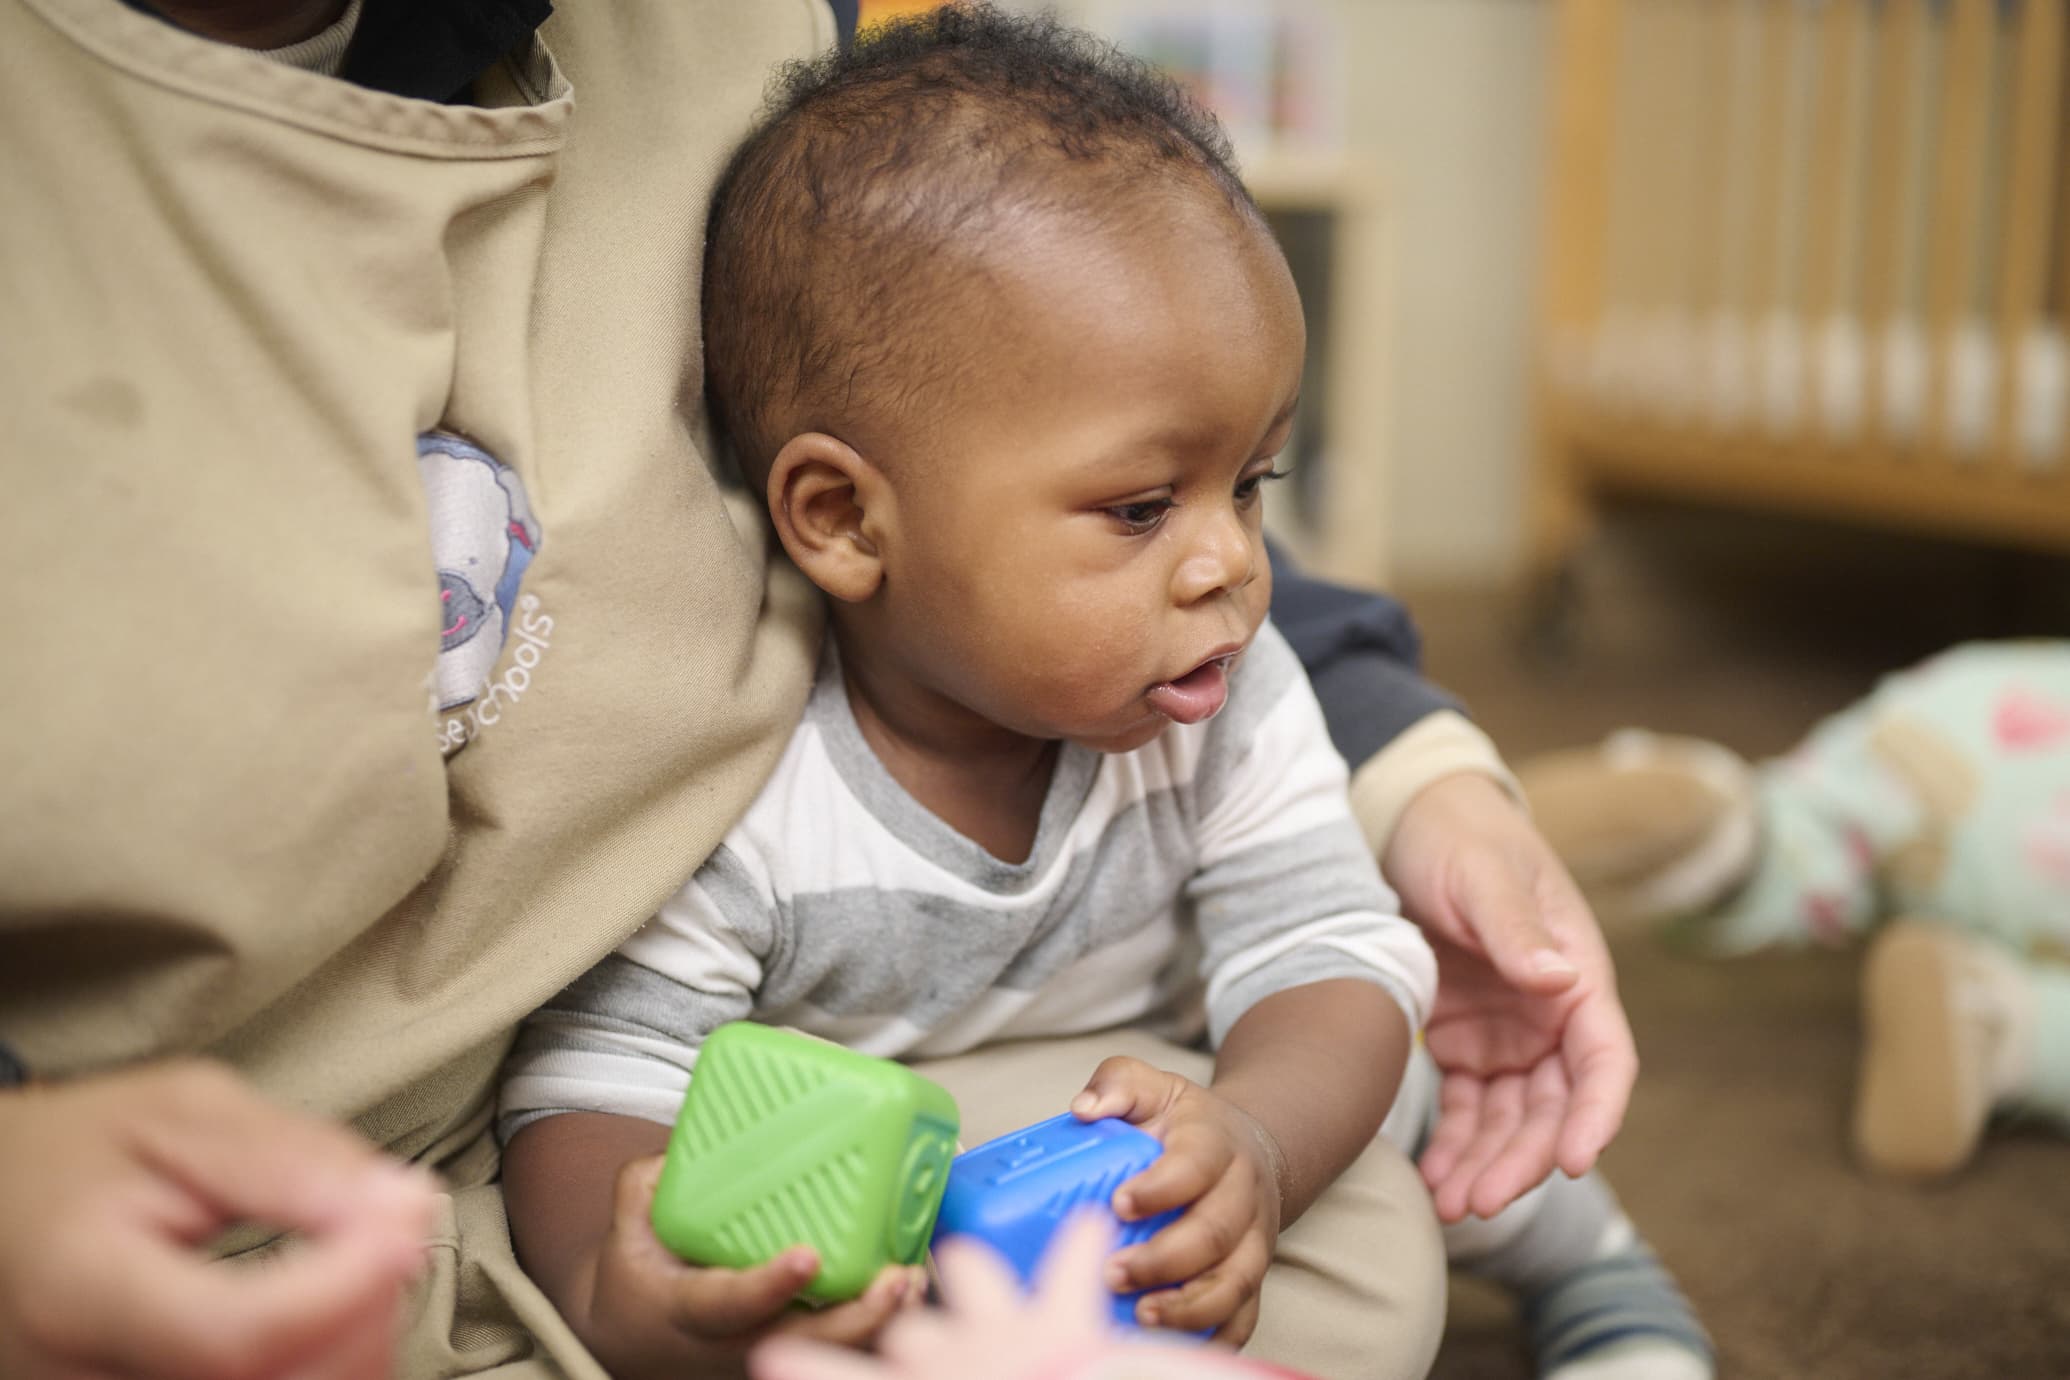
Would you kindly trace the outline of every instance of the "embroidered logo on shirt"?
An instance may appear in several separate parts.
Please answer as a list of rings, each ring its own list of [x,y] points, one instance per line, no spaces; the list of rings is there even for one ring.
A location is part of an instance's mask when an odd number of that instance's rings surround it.
[[[519,610],[532,635],[521,634],[533,655],[523,668],[526,684],[551,620],[537,613],[538,599],[519,594],[524,574],[540,546],[541,532],[518,474],[479,446],[455,433],[434,430],[419,436],[417,464],[426,499],[440,615],[440,648],[429,684],[434,708],[442,712],[472,705],[488,690],[505,690],[513,700],[523,689],[490,684]],[[441,731],[442,746],[453,751],[496,717],[471,713],[451,719]]]

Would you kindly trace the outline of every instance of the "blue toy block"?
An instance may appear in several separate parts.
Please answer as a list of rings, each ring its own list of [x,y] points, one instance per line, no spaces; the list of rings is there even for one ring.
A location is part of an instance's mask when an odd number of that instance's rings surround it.
[[[1181,1208],[1141,1221],[1122,1222],[1112,1214],[1114,1191],[1158,1158],[1164,1148],[1156,1138],[1116,1118],[1084,1123],[1068,1112],[991,1141],[962,1154],[952,1162],[934,1233],[935,1244],[958,1234],[985,1242],[1009,1262],[1025,1286],[1031,1284],[1051,1238],[1075,1209],[1094,1206],[1106,1212],[1117,1228],[1116,1249],[1148,1239],[1181,1214]],[[1134,1308],[1140,1292],[1113,1297],[1113,1319],[1122,1326],[1136,1328]]]

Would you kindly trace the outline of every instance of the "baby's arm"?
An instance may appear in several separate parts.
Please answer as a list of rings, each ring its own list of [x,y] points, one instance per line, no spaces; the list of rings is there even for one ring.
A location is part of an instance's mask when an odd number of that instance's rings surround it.
[[[1148,1241],[1120,1252],[1109,1266],[1114,1288],[1155,1290],[1138,1303],[1138,1319],[1147,1325],[1184,1330],[1214,1329],[1218,1339],[1241,1345],[1257,1322],[1259,1290],[1282,1228],[1297,1218],[1370,1145],[1391,1103],[1411,1040],[1403,1011],[1385,989],[1360,979],[1329,979],[1281,991],[1259,1001],[1239,1018],[1222,1044],[1210,1088],[1127,1057],[1105,1060],[1071,1108],[1081,1118],[1120,1117],[1157,1135],[1166,1151],[1151,1167],[1119,1188],[1114,1207],[1123,1220],[1141,1220],[1184,1206],[1187,1213]]]
[[[1181,1286],[1147,1295],[1138,1316],[1167,1327],[1215,1328],[1227,1340],[1242,1341],[1255,1319],[1257,1291],[1283,1222],[1298,1214],[1371,1142],[1403,1071],[1412,1032],[1428,1010],[1436,980],[1430,947],[1403,918],[1349,812],[1343,763],[1330,749],[1315,699],[1286,643],[1268,625],[1249,651],[1231,700],[1202,745],[1193,783],[1198,866],[1186,890],[1200,938],[1211,1039],[1220,1052],[1210,1089],[1123,1058],[1104,1063],[1072,1110],[1081,1116],[1120,1115],[1160,1136],[1166,1152],[1152,1169],[1119,1190],[1115,1207],[1127,1218],[1188,1204],[1184,1218],[1119,1257],[1117,1287]]]
[[[791,1300],[820,1268],[815,1251],[798,1245],[749,1270],[696,1267],[674,1257],[655,1235],[648,1221],[669,1129],[639,1118],[595,1113],[568,1113],[531,1122],[509,1143],[504,1162],[505,1197],[518,1256],[580,1338],[615,1377],[689,1377],[738,1375],[750,1345],[778,1331],[836,1345],[859,1345],[870,1340],[899,1307],[922,1292],[913,1273],[889,1268],[856,1300],[811,1313],[789,1312]]]
[[[820,1268],[814,1251],[796,1246],[749,1271],[690,1266],[671,1255],[648,1222],[663,1151],[703,1039],[720,1024],[750,1015],[777,926],[775,906],[738,854],[723,846],[646,927],[528,1019],[505,1070],[499,1128],[505,1140],[505,1197],[517,1256],[587,1346],[621,1380],[652,1375],[681,1380],[741,1373],[748,1345],[777,1327],[841,1344],[866,1342],[916,1287],[909,1271],[888,1267],[858,1300],[808,1314],[788,1312],[791,1298]]]
[[[1282,1226],[1295,1221],[1371,1143],[1394,1100],[1413,1040],[1404,1013],[1384,988],[1358,979],[1333,979],[1288,989],[1257,1002],[1234,1024],[1218,1052],[1211,1091],[1258,1121],[1279,1153],[1278,1181]]]

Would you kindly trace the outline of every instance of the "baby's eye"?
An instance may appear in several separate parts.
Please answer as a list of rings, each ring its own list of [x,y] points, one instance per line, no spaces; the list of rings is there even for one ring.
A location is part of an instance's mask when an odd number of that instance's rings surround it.
[[[1240,503],[1247,503],[1258,496],[1262,485],[1267,482],[1279,480],[1288,477],[1289,472],[1277,468],[1251,475],[1239,481],[1235,489],[1235,496]]]
[[[1161,523],[1174,505],[1169,497],[1132,502],[1111,507],[1105,511],[1133,534],[1140,534],[1152,530]]]

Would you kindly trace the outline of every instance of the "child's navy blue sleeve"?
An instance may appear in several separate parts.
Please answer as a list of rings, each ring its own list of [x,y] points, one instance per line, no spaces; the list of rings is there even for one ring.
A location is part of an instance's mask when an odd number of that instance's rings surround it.
[[[1459,710],[1459,703],[1424,679],[1419,670],[1421,640],[1405,607],[1389,597],[1334,585],[1302,574],[1278,548],[1271,549],[1275,585],[1270,615],[1305,667],[1323,709],[1333,744],[1354,770],[1422,718],[1441,709]]]

